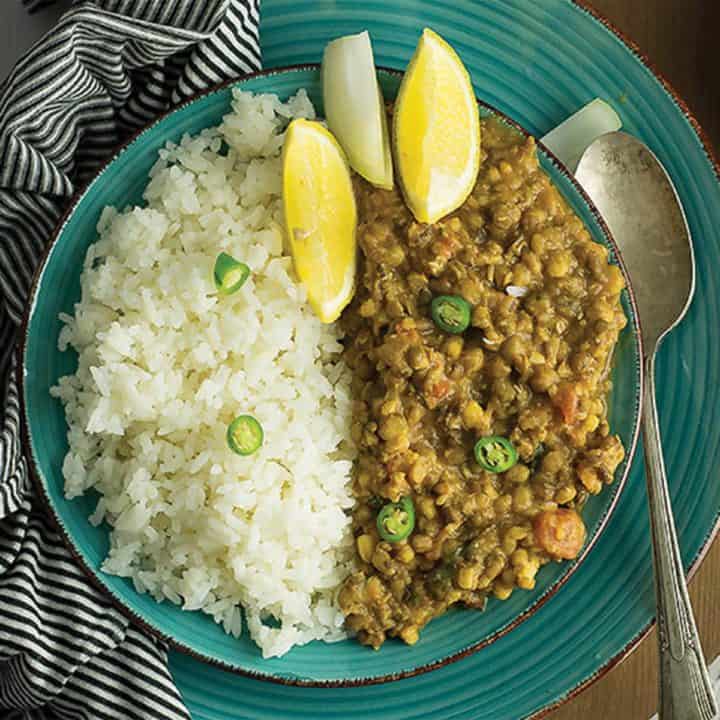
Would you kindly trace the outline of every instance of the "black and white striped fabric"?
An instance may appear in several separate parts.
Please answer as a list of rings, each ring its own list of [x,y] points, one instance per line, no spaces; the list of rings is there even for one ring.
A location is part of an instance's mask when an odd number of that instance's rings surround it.
[[[14,343],[34,269],[57,220],[74,192],[122,139],[177,102],[203,88],[259,68],[259,0],[80,0],[64,15],[56,27],[21,59],[0,90],[0,389],[4,401],[0,408],[0,717],[24,719],[141,720],[148,718],[176,719],[189,717],[167,668],[166,650],[160,642],[143,634],[101,596],[74,562],[34,497],[27,466],[20,449],[18,396],[14,373]],[[25,4],[32,10],[48,4],[48,0],[31,0]]]

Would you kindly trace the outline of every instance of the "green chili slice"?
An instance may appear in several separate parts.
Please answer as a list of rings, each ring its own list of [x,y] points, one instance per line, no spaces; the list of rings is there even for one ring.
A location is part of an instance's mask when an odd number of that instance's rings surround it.
[[[227,441],[228,445],[232,451],[239,455],[246,456],[255,452],[262,445],[264,436],[262,427],[258,421],[251,415],[240,415],[233,420],[228,427],[227,432]]]
[[[494,473],[501,473],[507,471],[516,464],[518,457],[517,451],[510,441],[504,437],[500,436],[487,436],[479,439],[474,447],[474,453],[477,463],[485,470]]]
[[[215,285],[219,293],[226,295],[232,294],[241,288],[248,278],[250,274],[250,268],[244,263],[237,260],[225,252],[221,252],[217,257],[214,268],[213,274]]]
[[[379,535],[384,540],[391,543],[401,541],[407,538],[412,532],[415,526],[415,513],[414,506],[410,498],[404,497],[399,502],[386,504],[378,514],[376,523]]]
[[[465,331],[470,324],[471,312],[471,306],[465,299],[460,296],[454,295],[443,295],[433,298],[431,305],[431,316],[436,326],[443,331],[453,334],[459,334]]]

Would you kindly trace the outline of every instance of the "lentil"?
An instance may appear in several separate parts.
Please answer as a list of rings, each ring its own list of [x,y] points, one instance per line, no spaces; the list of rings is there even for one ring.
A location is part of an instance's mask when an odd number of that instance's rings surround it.
[[[482,608],[487,595],[505,600],[516,588],[533,589],[538,568],[552,560],[575,557],[584,543],[585,529],[580,513],[585,499],[611,480],[625,453],[618,438],[609,434],[606,410],[609,358],[626,319],[619,300],[624,278],[617,267],[609,265],[606,249],[595,243],[538,164],[535,143],[496,120],[482,120],[482,167],[474,190],[460,210],[430,226],[415,222],[398,191],[379,190],[356,177],[360,255],[356,296],[342,318],[346,339],[345,359],[353,371],[354,437],[360,449],[353,487],[356,500],[353,522],[357,550],[362,562],[341,588],[338,601],[359,641],[377,648],[391,635],[413,644],[424,624],[456,602]],[[378,508],[403,496],[409,497],[417,510],[415,531],[402,543],[381,543],[376,526]],[[472,306],[471,323],[462,336],[451,337],[433,324],[429,306],[434,297],[459,294]],[[519,454],[517,465],[493,475],[475,464],[472,450],[478,439],[492,434],[508,438]],[[505,293],[509,283],[527,290],[517,298]]]

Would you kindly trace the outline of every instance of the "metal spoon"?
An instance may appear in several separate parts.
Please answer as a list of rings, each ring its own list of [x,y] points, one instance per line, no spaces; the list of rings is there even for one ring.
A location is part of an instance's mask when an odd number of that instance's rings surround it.
[[[642,407],[643,433],[655,573],[658,636],[660,656],[660,720],[715,720],[720,717],[701,647],[686,584],[672,512],[659,432],[654,375],[656,351],[664,338],[684,317],[691,302],[695,286],[695,267],[691,236],[680,201],[668,174],[650,150],[636,138],[621,132],[612,132],[601,136],[586,149],[577,168],[576,177],[598,207],[619,246],[633,285],[641,321],[646,381]]]

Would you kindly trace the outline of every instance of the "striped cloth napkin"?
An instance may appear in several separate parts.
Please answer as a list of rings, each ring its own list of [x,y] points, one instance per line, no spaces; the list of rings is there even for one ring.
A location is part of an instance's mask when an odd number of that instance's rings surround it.
[[[5,402],[0,408],[0,717],[5,719],[172,720],[190,717],[169,674],[164,644],[140,631],[90,584],[61,541],[36,499],[20,444],[14,344],[34,270],[55,225],[71,197],[119,142],[164,110],[201,89],[260,68],[259,0],[78,0],[54,29],[22,58],[0,89],[0,392]],[[25,2],[30,10],[48,4],[47,0]]]

